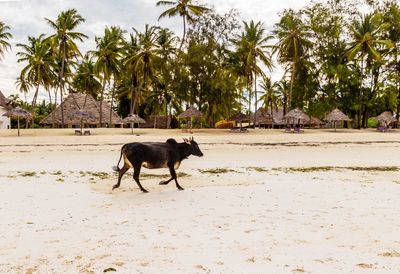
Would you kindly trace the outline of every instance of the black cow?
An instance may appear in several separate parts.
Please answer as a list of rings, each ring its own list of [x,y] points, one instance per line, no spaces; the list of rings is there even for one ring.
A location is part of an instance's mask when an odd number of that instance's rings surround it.
[[[160,182],[159,184],[164,185],[168,184],[170,181],[175,180],[176,186],[179,190],[184,190],[178,183],[175,169],[179,168],[181,161],[187,158],[191,155],[202,157],[203,154],[196,143],[193,138],[185,139],[183,143],[177,143],[175,139],[168,139],[165,143],[145,142],[139,142],[129,143],[122,146],[120,158],[117,166],[113,167],[114,170],[119,172],[117,185],[116,183],[112,189],[119,188],[122,176],[133,166],[134,172],[133,177],[142,192],[149,192],[141,186],[139,179],[140,171],[142,166],[150,169],[163,168],[169,168],[171,176],[170,180]],[[118,166],[123,156],[124,160],[124,166],[120,169]]]

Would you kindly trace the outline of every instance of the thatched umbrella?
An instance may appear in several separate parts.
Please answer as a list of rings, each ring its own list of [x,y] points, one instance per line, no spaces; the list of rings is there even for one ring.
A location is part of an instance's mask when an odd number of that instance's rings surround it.
[[[244,114],[240,112],[238,112],[238,113],[230,117],[229,120],[237,122],[241,123],[240,124],[240,129],[242,129],[242,122],[245,121],[250,121],[250,117],[249,116]]]
[[[190,108],[183,112],[179,115],[178,114],[178,118],[182,118],[185,119],[190,118],[191,124],[190,122],[190,127],[192,130],[192,121],[193,117],[198,118],[202,117],[203,116],[202,112],[201,112],[195,108],[194,107],[190,107]]]
[[[2,115],[5,116],[15,118],[17,118],[18,132],[18,136],[20,136],[20,121],[19,123],[20,118],[31,119],[35,116],[30,112],[26,110],[19,107],[17,107],[10,110],[4,114]]]
[[[310,120],[309,116],[304,112],[301,110],[297,108],[295,108],[287,113],[284,117],[286,120],[287,123],[291,118],[293,120],[293,124],[296,119],[300,124],[300,121],[306,121]]]
[[[325,120],[330,122],[334,122],[334,123],[335,133],[336,131],[336,123],[339,121],[351,121],[351,119],[345,114],[340,110],[338,109],[333,109],[325,118]]]
[[[81,110],[77,110],[68,112],[67,117],[69,118],[66,118],[71,120],[78,119],[80,120],[80,129],[82,133],[83,125],[83,121],[90,122],[96,122],[96,116],[89,112],[85,110],[79,109]]]
[[[397,121],[398,120],[394,117],[393,116],[392,112],[388,111],[386,111],[382,113],[378,116],[376,118],[379,122],[383,122],[387,124],[388,125],[392,123]]]
[[[135,114],[131,114],[129,115],[123,119],[123,121],[126,125],[126,123],[130,123],[131,127],[131,134],[133,134],[133,124],[136,123],[140,124],[141,123],[146,123],[146,121],[137,115]]]

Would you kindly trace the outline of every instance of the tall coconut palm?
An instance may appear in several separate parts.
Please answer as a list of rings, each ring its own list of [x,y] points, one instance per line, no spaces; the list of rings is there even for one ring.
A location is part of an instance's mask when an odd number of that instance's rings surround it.
[[[19,56],[18,62],[27,62],[27,64],[22,70],[20,74],[21,83],[23,88],[28,88],[25,82],[25,80],[36,87],[35,93],[33,97],[32,104],[32,108],[35,108],[40,85],[48,89],[53,75],[52,67],[53,63],[53,59],[51,53],[51,49],[50,45],[47,40],[44,40],[44,34],[41,34],[38,38],[32,37],[28,37],[28,44],[17,44],[17,48],[18,47],[22,49],[17,54],[18,58]],[[49,92],[50,101],[51,101],[51,97]]]
[[[135,29],[133,29],[137,38],[137,46],[138,46],[136,54],[126,59],[124,63],[130,67],[135,75],[136,75],[139,87],[138,88],[135,95],[135,99],[133,103],[133,111],[136,105],[138,96],[144,91],[146,92],[149,91],[149,85],[153,82],[154,78],[154,64],[157,58],[158,58],[159,46],[157,43],[158,35],[159,28],[154,26],[150,26],[146,23],[144,32],[140,32]]]
[[[389,28],[389,24],[382,21],[381,14],[377,13],[374,14],[368,14],[353,21],[353,23],[350,28],[352,38],[346,55],[349,60],[358,59],[360,63],[360,72],[359,95],[359,103],[357,119],[357,123],[359,130],[361,127],[361,113],[363,105],[363,95],[362,90],[365,71],[365,64],[367,60],[381,61],[382,57],[379,51],[381,47],[389,48],[394,46],[391,40],[382,39],[382,33]]]
[[[78,55],[81,55],[77,45],[76,45],[75,41],[79,41],[82,42],[87,36],[82,33],[74,31],[81,23],[85,21],[83,17],[76,12],[78,11],[74,9],[70,9],[60,13],[55,21],[45,18],[45,19],[50,26],[56,33],[50,36],[49,39],[56,48],[55,52],[57,56],[56,59],[61,60],[61,68],[60,66],[58,81],[59,79],[60,98],[62,104],[65,85],[66,80],[65,77],[66,67],[68,60]],[[62,127],[64,127],[64,112],[62,107],[61,109],[62,123]]]
[[[116,75],[120,68],[121,50],[121,46],[122,32],[120,28],[116,27],[112,27],[110,28],[106,27],[104,32],[104,36],[95,38],[97,50],[89,52],[96,58],[95,68],[96,72],[101,75],[102,79],[102,87],[100,95],[100,110],[99,125],[102,126],[103,124],[103,117],[102,108],[104,97],[104,93],[106,84],[110,84],[113,75]]]
[[[244,22],[244,30],[236,44],[238,53],[239,53],[242,59],[244,72],[248,81],[250,92],[252,84],[254,87],[255,105],[255,110],[257,110],[257,105],[258,101],[257,94],[257,75],[265,76],[261,66],[262,64],[271,70],[273,66],[271,58],[267,51],[271,46],[266,43],[274,37],[266,35],[266,30],[261,22],[249,21],[251,22]],[[249,107],[251,103],[251,97],[249,92]],[[256,117],[254,115],[254,125],[256,121]]]
[[[308,50],[311,45],[311,43],[309,39],[311,35],[307,27],[293,10],[286,10],[279,23],[276,24],[273,32],[278,41],[274,47],[274,53],[277,53],[278,61],[282,64],[286,64],[291,66],[291,76],[288,103],[288,108],[292,108],[292,98],[293,88],[296,77],[297,69],[302,58],[305,58]]]
[[[12,38],[12,34],[9,32],[10,28],[9,26],[5,25],[6,24],[0,21],[0,60],[2,59],[4,55],[7,50],[11,49],[11,45],[10,44],[8,41]]]
[[[280,99],[280,98],[279,94],[277,90],[277,83],[272,83],[271,78],[267,76],[264,76],[262,82],[260,86],[266,92],[260,97],[260,101],[262,102],[266,109],[270,108],[271,115],[272,119],[272,128],[274,127],[273,110],[275,106],[276,109],[279,103]]]
[[[173,17],[177,15],[181,16],[183,21],[183,33],[181,43],[179,49],[180,51],[185,41],[186,33],[186,26],[187,22],[194,22],[196,16],[201,16],[205,12],[209,10],[207,7],[199,5],[195,5],[192,0],[178,0],[174,1],[158,1],[156,6],[173,6],[160,14],[158,20],[165,17]]]
[[[92,60],[87,54],[79,65],[78,65],[75,76],[72,83],[74,89],[87,95],[90,95],[96,98],[101,90],[102,86],[99,79],[97,74],[95,71],[95,64],[93,60]]]

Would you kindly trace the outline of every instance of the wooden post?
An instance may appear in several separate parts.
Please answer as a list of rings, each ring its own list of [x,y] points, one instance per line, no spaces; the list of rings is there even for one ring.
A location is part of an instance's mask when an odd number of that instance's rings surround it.
[[[19,116],[17,116],[17,120],[18,132],[18,136],[20,136],[20,125]]]

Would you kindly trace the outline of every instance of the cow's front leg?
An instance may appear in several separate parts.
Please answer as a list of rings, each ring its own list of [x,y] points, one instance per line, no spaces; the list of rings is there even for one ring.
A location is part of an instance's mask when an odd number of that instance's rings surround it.
[[[177,180],[177,176],[175,170],[173,166],[171,166],[169,167],[171,176],[172,177],[171,180],[174,179],[176,184],[176,187],[180,190],[184,190],[184,188],[182,188],[179,184]]]
[[[134,168],[134,172],[133,177],[137,184],[141,190],[142,192],[147,193],[148,191],[142,187],[141,182],[140,184],[139,177],[141,168],[141,164],[139,165],[135,165]]]

